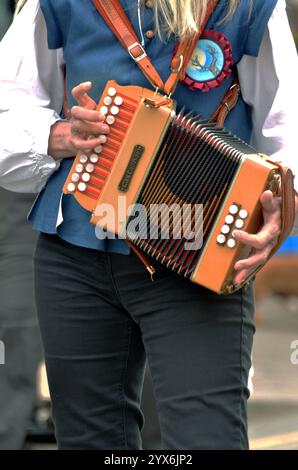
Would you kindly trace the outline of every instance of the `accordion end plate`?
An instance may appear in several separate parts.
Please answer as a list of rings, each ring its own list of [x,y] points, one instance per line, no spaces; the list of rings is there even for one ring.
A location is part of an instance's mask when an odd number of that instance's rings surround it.
[[[245,281],[243,284],[237,285],[235,284],[231,281],[226,281],[223,285],[221,290],[221,294],[224,295],[229,295],[236,292],[242,288],[246,289],[248,286],[248,282]]]
[[[229,295],[233,293],[237,290],[238,290],[236,285],[234,285],[232,281],[227,281],[223,284],[221,293],[224,295]]]

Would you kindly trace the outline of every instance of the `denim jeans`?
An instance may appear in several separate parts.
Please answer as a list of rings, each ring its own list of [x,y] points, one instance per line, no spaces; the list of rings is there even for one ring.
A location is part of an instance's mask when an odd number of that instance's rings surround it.
[[[156,263],[156,276],[153,283],[136,254],[124,255],[77,247],[62,240],[57,236],[41,234],[35,252],[35,277],[37,306],[43,342],[58,445],[60,449],[142,449],[141,434],[144,418],[140,405],[146,357],[151,372],[164,449],[248,449],[246,407],[249,394],[247,386],[254,329],[253,316],[253,285],[228,296],[220,296],[181,277]]]

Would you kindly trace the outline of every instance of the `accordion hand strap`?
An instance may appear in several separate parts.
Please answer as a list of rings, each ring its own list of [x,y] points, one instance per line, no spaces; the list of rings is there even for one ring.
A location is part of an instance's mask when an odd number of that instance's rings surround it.
[[[292,230],[295,222],[295,198],[294,177],[292,171],[287,167],[278,162],[271,161],[273,164],[279,166],[279,172],[281,179],[280,189],[278,194],[281,198],[281,230],[277,244],[273,248],[269,255],[269,259],[275,254]],[[261,265],[249,275],[249,280],[258,273],[257,272],[265,265]]]
[[[118,0],[93,0],[95,7],[126,50],[142,71],[153,87],[164,91],[167,95],[171,95],[174,91],[180,78],[185,78],[185,72],[189,61],[192,55],[197,42],[203,31],[214,9],[219,0],[209,0],[205,16],[199,31],[194,37],[185,39],[180,42],[176,53],[171,62],[171,73],[165,84],[156,70],[141,44],[128,18]]]
[[[292,171],[287,167],[277,162],[271,162],[279,167],[279,171],[281,179],[280,193],[281,199],[281,219],[282,223],[281,230],[277,245],[275,246],[270,254],[270,257],[276,252],[285,239],[290,233],[293,228],[295,221],[295,198],[294,177]]]

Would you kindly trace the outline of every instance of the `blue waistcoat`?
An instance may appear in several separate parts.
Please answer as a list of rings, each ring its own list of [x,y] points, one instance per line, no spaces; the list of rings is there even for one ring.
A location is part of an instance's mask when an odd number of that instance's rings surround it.
[[[92,97],[97,103],[108,80],[114,79],[121,85],[137,85],[150,88],[150,85],[98,13],[91,0],[40,0],[47,27],[49,49],[63,48],[67,72],[67,92],[70,107],[75,104],[71,95],[71,89],[79,83],[92,80],[93,84]],[[127,254],[130,250],[123,240],[100,240],[96,238],[94,226],[90,224],[90,213],[83,209],[70,194],[62,197],[63,222],[56,228],[61,196],[61,190],[73,162],[72,158],[63,160],[58,171],[54,173],[37,199],[29,216],[34,229],[46,233],[57,233],[65,240],[73,244],[90,248]],[[278,0],[254,0],[252,13],[249,17],[249,8],[250,0],[241,0],[238,9],[232,18],[225,22],[221,21],[227,13],[227,0],[220,0],[205,29],[217,31],[225,35],[232,47],[234,63],[238,63],[244,54],[257,56],[266,26]],[[234,79],[233,74],[219,86],[205,93],[197,90],[193,92],[183,84],[179,84],[173,96],[177,103],[177,111],[184,105],[187,110],[208,118],[217,107]],[[145,49],[161,77],[165,82],[170,73],[170,63],[173,49],[176,42],[175,37],[165,42],[156,37],[152,39],[145,38]],[[226,128],[246,141],[250,141],[252,129],[251,110],[240,96],[237,106],[229,115],[225,124]],[[121,3],[138,34],[137,0],[122,0]],[[144,8],[142,22],[144,31],[153,29],[153,9]]]

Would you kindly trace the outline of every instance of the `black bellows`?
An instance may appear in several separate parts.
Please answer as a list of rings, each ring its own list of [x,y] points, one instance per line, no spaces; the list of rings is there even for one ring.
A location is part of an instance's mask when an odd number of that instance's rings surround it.
[[[190,114],[184,115],[183,111],[174,118],[167,131],[156,155],[153,164],[141,189],[137,203],[142,205],[143,210],[139,211],[137,207],[134,214],[129,218],[127,225],[127,236],[142,250],[163,264],[187,277],[191,276],[195,268],[223,202],[235,177],[244,154],[257,153],[244,142],[223,129],[218,129],[215,125]],[[130,230],[131,225],[135,231]]]

